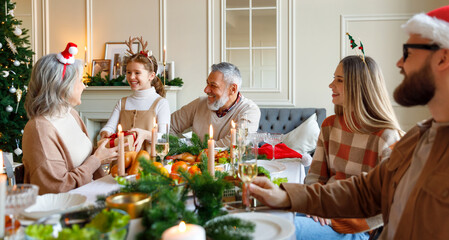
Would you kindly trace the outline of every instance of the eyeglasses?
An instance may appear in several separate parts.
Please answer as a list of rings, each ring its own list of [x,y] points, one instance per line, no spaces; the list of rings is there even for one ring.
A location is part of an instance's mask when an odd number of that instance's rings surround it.
[[[434,51],[439,50],[440,48],[438,45],[434,44],[403,44],[403,62],[404,60],[404,63],[408,56],[408,50],[409,48],[420,49]]]

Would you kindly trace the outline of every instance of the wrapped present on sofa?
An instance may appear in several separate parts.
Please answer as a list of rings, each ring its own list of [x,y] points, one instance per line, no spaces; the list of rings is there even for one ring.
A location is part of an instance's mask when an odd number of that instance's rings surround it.
[[[126,151],[134,151],[134,143],[136,139],[136,133],[134,132],[123,131],[124,135],[124,140],[125,146],[127,142],[129,144],[123,148]],[[97,145],[99,145],[104,141],[109,141],[105,144],[107,148],[111,148],[117,146],[118,146],[118,136],[117,134],[113,134],[107,138],[101,139],[103,140],[98,141]]]

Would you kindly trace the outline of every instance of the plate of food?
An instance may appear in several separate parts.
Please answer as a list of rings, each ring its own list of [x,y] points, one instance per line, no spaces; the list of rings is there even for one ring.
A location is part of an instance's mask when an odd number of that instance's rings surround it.
[[[251,235],[252,239],[265,240],[277,239],[278,240],[283,240],[291,238],[295,232],[295,227],[292,222],[286,219],[272,214],[255,212],[245,212],[241,213],[230,214],[220,217],[216,218],[211,221],[217,220],[220,218],[234,217],[249,221],[255,224],[255,231]]]
[[[269,174],[276,174],[282,172],[286,170],[286,166],[282,163],[278,162],[274,162],[269,160],[257,160],[257,165],[263,167],[271,173]]]
[[[62,193],[57,194],[46,194],[37,196],[36,203],[22,211],[20,214],[28,218],[34,219],[38,219],[52,214],[59,213],[63,213],[79,209],[84,206],[87,198],[86,196],[80,194]]]

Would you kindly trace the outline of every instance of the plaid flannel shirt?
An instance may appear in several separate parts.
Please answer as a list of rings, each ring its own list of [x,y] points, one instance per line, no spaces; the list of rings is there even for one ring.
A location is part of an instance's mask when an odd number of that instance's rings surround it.
[[[305,179],[305,184],[312,184],[318,182],[322,184],[330,183],[369,171],[382,161],[388,159],[392,151],[392,145],[397,142],[400,138],[398,131],[391,129],[385,129],[369,134],[363,134],[351,132],[348,128],[343,118],[333,115],[324,120],[322,125],[321,130],[313,160],[308,173]],[[366,231],[376,228],[383,223],[379,215],[368,219],[332,219],[332,226],[335,231],[342,233],[354,233]]]

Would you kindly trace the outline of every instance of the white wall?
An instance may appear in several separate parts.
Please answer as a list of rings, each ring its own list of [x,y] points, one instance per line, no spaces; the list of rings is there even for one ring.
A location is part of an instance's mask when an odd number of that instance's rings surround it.
[[[46,53],[62,51],[67,41],[72,41],[78,43],[82,59],[84,46],[88,46],[88,60],[103,58],[105,42],[124,41],[131,35],[143,36],[149,42],[154,55],[160,60],[163,45],[167,50],[167,60],[175,62],[175,75],[183,78],[185,84],[178,96],[179,107],[202,95],[211,62],[216,62],[219,56],[211,55],[208,51],[209,44],[220,45],[218,33],[210,33],[216,36],[212,42],[208,39],[210,26],[219,29],[219,23],[215,22],[208,23],[208,9],[215,0],[66,0],[62,1],[38,0],[18,0],[33,3],[35,7],[31,11],[36,15],[34,25],[36,29],[35,36],[37,40],[34,45],[39,57]],[[305,1],[293,0],[293,12],[295,16],[293,41],[296,48],[293,58],[295,74],[294,85],[295,98],[294,107],[325,107],[329,115],[333,113],[333,106],[331,102],[331,92],[328,85],[332,79],[335,68],[342,56],[352,54],[342,42],[346,41],[341,31],[346,30],[363,41],[367,54],[375,58],[382,67],[390,94],[402,78],[395,64],[402,54],[402,43],[408,38],[398,27],[406,20],[402,18],[420,12],[425,12],[448,3],[446,0],[333,0]],[[407,131],[416,121],[430,116],[426,108],[418,107],[405,109],[394,104],[396,112],[403,128]],[[214,4],[213,13],[219,13],[220,4]]]

